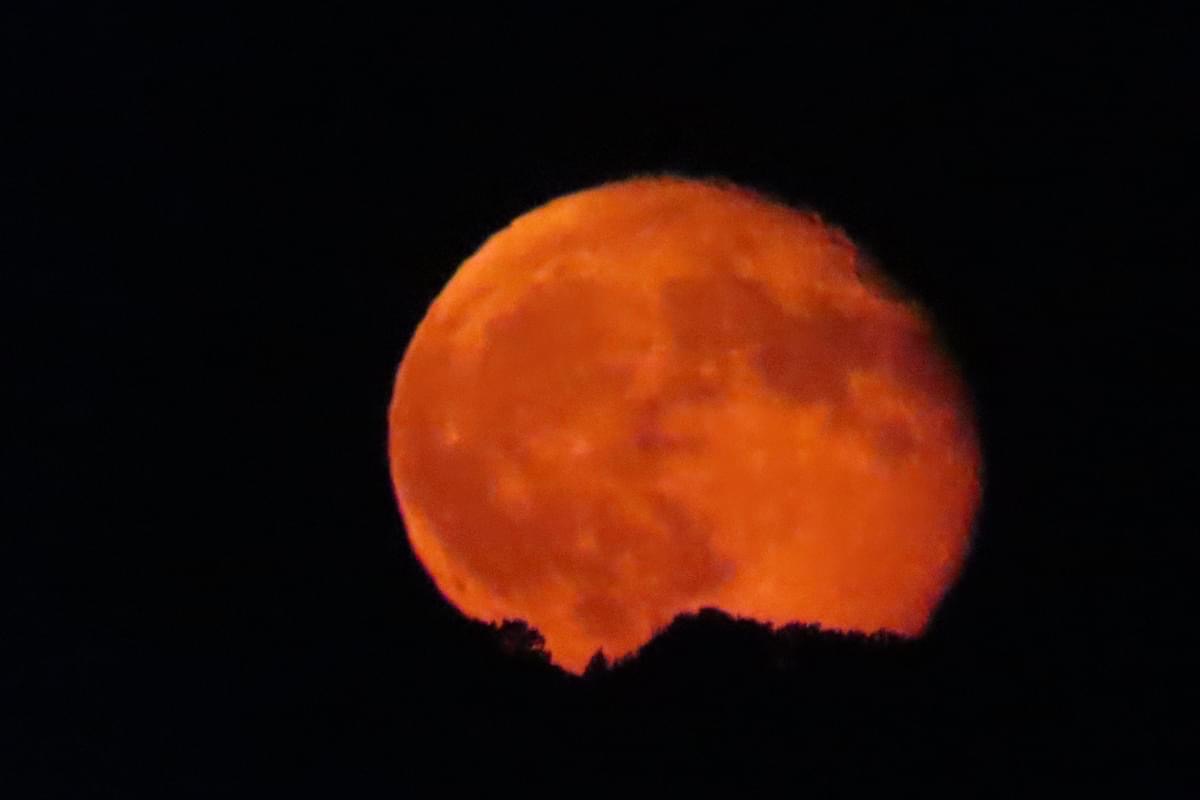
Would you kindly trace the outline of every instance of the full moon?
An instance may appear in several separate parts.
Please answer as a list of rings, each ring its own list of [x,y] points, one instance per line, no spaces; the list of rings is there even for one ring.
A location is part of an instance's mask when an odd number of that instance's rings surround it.
[[[966,389],[921,308],[898,294],[847,236],[821,219],[729,184],[673,178],[650,178],[611,183],[562,197],[516,218],[461,265],[416,329],[398,370],[388,419],[392,480],[412,547],[442,593],[465,614],[482,620],[523,619],[543,633],[554,663],[578,674],[599,648],[612,659],[633,652],[680,613],[708,606],[777,625],[797,621],[838,629],[919,635],[962,566],[981,493],[981,454]]]

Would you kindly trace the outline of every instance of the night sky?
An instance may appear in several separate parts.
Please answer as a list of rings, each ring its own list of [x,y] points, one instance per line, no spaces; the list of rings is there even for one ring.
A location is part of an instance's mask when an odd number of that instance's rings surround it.
[[[700,10],[681,4],[625,16],[599,8],[579,15],[296,9],[277,15],[203,6],[175,13],[64,3],[37,12],[5,11],[4,215],[0,250],[10,414],[3,541],[0,781],[14,796],[402,796],[423,786],[644,792],[718,781],[781,784],[796,793],[911,783],[971,794],[1006,782],[1077,787],[1127,781],[1158,797],[1196,788],[1186,764],[1198,744],[1190,556],[1195,524],[1183,478],[1195,472],[1182,421],[1191,404],[1195,183],[1186,170],[1197,136],[1186,120],[1197,94],[1193,20],[1162,12],[1090,12],[1061,17],[982,10],[934,15]],[[639,173],[726,178],[818,212],[847,232],[929,309],[974,394],[985,460],[984,498],[969,564],[922,642],[887,645],[813,634],[793,640],[710,614],[681,624],[651,654],[582,681],[562,674],[492,630],[463,621],[437,593],[408,548],[387,470],[386,416],[396,365],[426,307],[463,259],[518,214],[564,193]]]

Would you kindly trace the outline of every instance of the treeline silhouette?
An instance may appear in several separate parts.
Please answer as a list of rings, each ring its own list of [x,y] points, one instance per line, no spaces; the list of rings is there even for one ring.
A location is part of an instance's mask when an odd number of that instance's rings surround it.
[[[243,612],[265,602],[254,595],[222,616],[197,607],[199,625],[173,610],[155,627],[156,639],[104,644],[103,660],[64,649],[26,680],[44,686],[31,729],[47,745],[45,761],[28,765],[33,774],[83,775],[100,785],[188,787],[177,796],[243,796],[250,786],[295,797],[373,797],[380,790],[435,785],[455,796],[485,796],[515,785],[558,791],[589,789],[640,796],[667,780],[669,797],[720,782],[777,785],[820,796],[902,781],[971,794],[982,785],[1041,780],[1049,770],[1072,782],[1104,775],[1095,768],[1144,770],[1170,742],[1138,735],[1139,721],[1154,711],[1129,704],[1130,693],[1095,667],[1104,641],[1092,651],[1038,636],[1032,624],[1004,629],[960,624],[916,638],[828,630],[802,623],[774,627],[709,608],[677,617],[636,653],[611,662],[600,653],[581,677],[555,667],[540,633],[520,619],[487,624],[466,618],[447,604],[407,605],[384,593],[325,610],[301,583],[286,614],[263,618]]]
[[[640,796],[669,781],[668,796],[725,782],[776,785],[819,796],[901,781],[953,791],[1038,779],[1055,770],[1076,785],[1080,776],[1099,777],[1094,765],[1129,765],[1127,730],[1137,717],[1090,676],[1087,652],[1065,658],[1035,644],[982,630],[974,639],[933,633],[921,639],[825,630],[805,623],[774,627],[709,609],[679,616],[637,652],[611,663],[599,652],[582,677],[554,666],[541,634],[520,619],[484,624],[444,607],[397,626],[391,609],[361,619],[310,614],[294,630],[232,624],[198,639],[195,628],[154,650],[88,667],[89,682],[66,695],[72,661],[66,659],[44,678],[84,727],[63,726],[46,714],[41,735],[57,743],[54,751],[107,784],[189,787],[181,796],[240,796],[256,785],[298,797],[372,797],[382,789],[435,785],[455,796],[485,796],[515,786],[557,791],[589,789]],[[1163,744],[1148,738],[1142,764]]]
[[[611,775],[671,775],[701,784],[733,777],[754,782],[795,782],[814,792],[917,775],[929,786],[1023,781],[1048,770],[1071,774],[1104,750],[1095,733],[1104,713],[1079,715],[1067,695],[1046,691],[1050,677],[996,657],[998,650],[964,647],[935,635],[914,639],[883,631],[871,634],[823,629],[818,625],[797,623],[777,627],[709,608],[678,616],[636,652],[612,662],[598,651],[581,677],[555,668],[540,634],[523,621],[460,622],[471,656],[439,675],[438,684],[453,686],[465,714],[463,727],[447,725],[447,747],[471,753],[472,762],[502,771],[525,763],[537,776],[595,775],[598,763]],[[439,759],[436,746],[426,756],[428,764]]]
[[[827,662],[865,656],[896,658],[900,651],[915,646],[915,640],[883,629],[872,633],[823,629],[818,623],[792,623],[777,627],[749,618],[735,617],[717,608],[706,607],[694,612],[681,613],[637,650],[613,661],[600,649],[593,655],[582,677],[589,682],[642,680],[661,672],[663,677],[679,677],[682,670],[691,675],[732,676],[815,667]],[[492,638],[500,651],[523,663],[545,665],[554,658],[539,630],[520,619],[506,619],[500,622],[475,623],[484,634]]]

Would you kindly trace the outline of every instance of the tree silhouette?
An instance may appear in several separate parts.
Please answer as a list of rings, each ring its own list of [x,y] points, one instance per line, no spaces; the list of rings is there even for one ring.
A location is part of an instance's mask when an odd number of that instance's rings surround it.
[[[551,656],[545,649],[545,640],[542,634],[522,619],[505,619],[498,626],[494,623],[490,626],[502,652],[522,660],[530,660],[540,662],[548,662]]]
[[[586,666],[583,675],[584,679],[594,680],[606,674],[609,670],[609,662],[602,649],[598,649]]]

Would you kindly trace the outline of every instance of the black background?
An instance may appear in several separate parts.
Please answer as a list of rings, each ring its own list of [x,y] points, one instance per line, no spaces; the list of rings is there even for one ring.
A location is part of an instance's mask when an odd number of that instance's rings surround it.
[[[291,791],[362,796],[471,783],[495,792],[542,783],[562,791],[718,780],[783,781],[794,792],[914,780],[970,792],[1010,780],[1102,784],[1124,777],[1164,794],[1186,785],[1185,760],[1198,742],[1188,678],[1196,659],[1188,583],[1190,460],[1180,423],[1190,403],[1194,182],[1184,169],[1197,137],[1186,121],[1196,97],[1193,21],[1165,11],[1022,13],[980,8],[934,14],[665,8],[650,12],[344,11],[292,8],[279,15],[204,7],[144,13],[97,5],[51,4],[35,13],[7,11],[6,186],[15,202],[4,218],[3,275],[9,393],[21,409],[6,426],[17,459],[4,495],[18,522],[5,535],[2,767],[15,796],[222,796]],[[408,549],[386,471],[386,412],[395,368],[424,309],[464,257],[515,216],[555,196],[611,179],[660,172],[728,178],[817,211],[849,232],[932,311],[975,393],[988,473],[973,557],[923,644],[869,655],[824,655],[827,642],[772,673],[734,646],[719,621],[664,656],[584,683],[502,651],[488,630],[462,621],[436,593]]]

